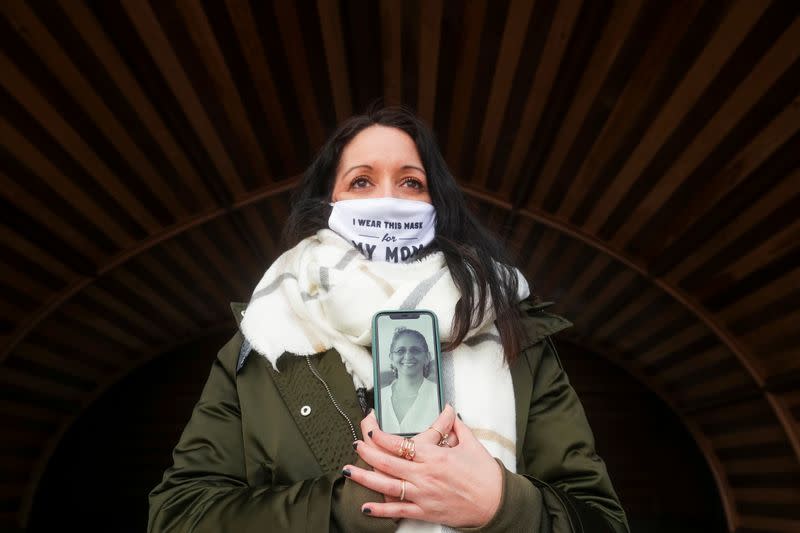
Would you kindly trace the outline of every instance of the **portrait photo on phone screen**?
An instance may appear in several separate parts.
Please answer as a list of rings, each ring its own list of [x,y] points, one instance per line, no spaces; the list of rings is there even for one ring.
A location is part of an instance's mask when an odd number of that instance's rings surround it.
[[[382,315],[377,321],[379,347],[378,351],[377,398],[380,403],[381,430],[398,434],[415,434],[427,429],[440,413],[440,401],[436,340],[433,332],[434,324],[431,315],[422,314],[416,319],[394,319]]]

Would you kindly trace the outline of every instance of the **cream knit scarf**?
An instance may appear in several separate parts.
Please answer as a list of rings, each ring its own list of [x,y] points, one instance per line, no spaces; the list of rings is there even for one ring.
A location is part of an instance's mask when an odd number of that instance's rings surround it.
[[[460,296],[441,253],[433,253],[418,261],[402,264],[368,261],[349,243],[331,230],[323,229],[280,256],[267,271],[255,289],[240,326],[242,333],[254,349],[269,360],[274,368],[280,355],[301,356],[319,353],[331,348],[337,350],[356,387],[373,388],[373,372],[371,352],[371,319],[380,310],[428,309],[437,314],[442,342],[451,339],[455,305]],[[451,352],[443,352],[444,400],[451,403],[487,450],[514,473],[516,465],[516,436],[514,395],[511,378],[489,303],[482,323],[469,332],[465,340]],[[442,526],[404,519],[399,531],[440,531]],[[520,300],[528,296],[529,290],[525,280],[518,271]]]

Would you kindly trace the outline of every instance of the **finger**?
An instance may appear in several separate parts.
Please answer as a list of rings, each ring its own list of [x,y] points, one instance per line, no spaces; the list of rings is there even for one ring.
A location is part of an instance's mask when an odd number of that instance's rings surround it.
[[[393,456],[400,457],[400,451],[406,438],[398,435],[384,432],[379,427],[371,430],[368,436],[372,439],[372,443]],[[420,461],[420,442],[416,436],[411,439],[414,443],[414,452],[415,450],[414,460]],[[422,443],[424,448],[430,443]]]
[[[455,411],[451,405],[447,404],[441,413],[428,429],[420,433],[415,439],[418,442],[424,442],[438,445],[444,435],[451,434],[453,422],[455,419]]]
[[[370,433],[375,430],[379,430],[378,423],[373,408],[367,416],[363,418],[360,424],[361,431],[362,433],[362,437],[365,442],[371,442]]]
[[[416,493],[416,488],[411,482],[405,481],[405,491],[403,488],[403,481],[380,472],[363,469],[353,465],[345,465],[342,471],[343,475],[350,478],[355,482],[370,489],[383,494],[390,498],[397,500],[402,495],[406,501],[411,499],[411,495]]]
[[[378,446],[376,440],[379,434],[373,431],[373,440],[375,444],[359,443],[356,449],[356,453],[367,463],[375,469],[397,478],[407,479],[415,474],[415,468],[421,466],[411,461],[399,457]]]
[[[413,502],[397,502],[377,503],[372,502],[362,505],[362,512],[371,516],[380,517],[424,519],[425,515],[423,509]]]
[[[451,435],[457,443],[474,443],[481,444],[474,435],[471,430],[461,418],[457,416],[453,425],[453,434]],[[452,446],[457,445],[453,443],[453,439],[448,439]]]

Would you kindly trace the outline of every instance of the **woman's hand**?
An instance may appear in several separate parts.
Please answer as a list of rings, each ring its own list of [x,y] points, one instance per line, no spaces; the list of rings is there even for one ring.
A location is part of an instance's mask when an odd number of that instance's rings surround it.
[[[397,518],[412,518],[455,527],[471,527],[484,525],[493,517],[500,503],[502,488],[501,468],[463,422],[456,418],[453,408],[448,405],[432,426],[449,435],[448,441],[452,447],[436,446],[441,437],[437,431],[429,429],[413,438],[416,453],[412,462],[397,456],[404,437],[381,432],[373,413],[369,415],[361,422],[365,441],[357,443],[357,454],[375,469],[371,471],[349,465],[345,467],[353,480],[364,486],[387,495],[385,502],[367,502],[362,507],[362,511],[373,516]],[[404,501],[399,499],[403,491],[403,480],[405,480]]]

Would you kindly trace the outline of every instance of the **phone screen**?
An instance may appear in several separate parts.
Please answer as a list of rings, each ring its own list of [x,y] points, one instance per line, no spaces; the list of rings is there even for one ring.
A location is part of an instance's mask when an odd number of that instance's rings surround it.
[[[438,416],[442,409],[440,370],[440,353],[437,320],[431,311],[384,311],[376,314],[373,321],[373,361],[375,373],[375,409],[380,427],[385,432],[410,436],[426,430]]]

